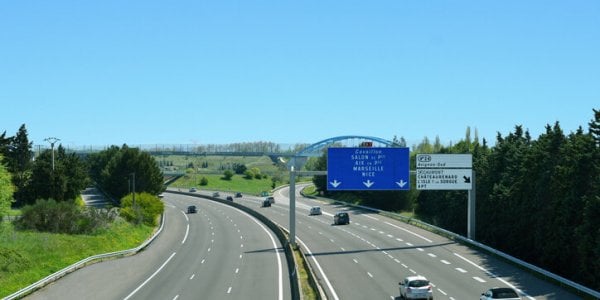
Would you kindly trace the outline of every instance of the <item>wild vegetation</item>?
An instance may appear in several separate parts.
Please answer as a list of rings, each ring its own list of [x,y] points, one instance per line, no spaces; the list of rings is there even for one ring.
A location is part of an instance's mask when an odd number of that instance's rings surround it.
[[[157,194],[163,190],[163,178],[154,158],[133,148],[114,146],[85,160],[73,153],[68,154],[60,144],[56,149],[44,150],[34,158],[24,124],[14,137],[7,137],[5,131],[0,137],[0,297],[5,296],[69,265],[92,255],[132,248],[137,246],[150,236],[164,207]],[[114,208],[96,209],[82,205],[80,193],[91,181],[88,174],[103,186],[112,197],[118,197],[122,209]],[[130,187],[135,186],[135,203]],[[12,216],[9,221],[3,220],[6,215]]]

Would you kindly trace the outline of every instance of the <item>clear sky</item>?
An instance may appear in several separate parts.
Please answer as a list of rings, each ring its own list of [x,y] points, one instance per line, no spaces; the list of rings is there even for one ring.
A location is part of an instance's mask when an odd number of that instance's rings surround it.
[[[45,137],[59,137],[64,146],[163,144],[220,144],[240,142],[311,143],[341,135],[367,135],[390,139],[403,136],[410,144],[438,136],[444,144],[464,138],[467,126],[493,144],[498,131],[505,136],[520,123],[537,138],[547,124],[559,121],[566,134],[588,124],[600,103],[600,0],[538,1],[419,1],[394,0],[368,1],[274,1],[270,0],[168,1],[8,1],[0,0],[0,131],[14,136],[21,124],[26,124],[31,142],[43,145]]]

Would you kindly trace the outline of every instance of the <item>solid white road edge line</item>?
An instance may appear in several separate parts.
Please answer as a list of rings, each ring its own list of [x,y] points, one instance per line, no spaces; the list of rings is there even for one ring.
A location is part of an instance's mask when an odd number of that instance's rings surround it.
[[[186,231],[183,239],[181,243],[182,244],[184,244],[188,236],[189,232],[189,224],[187,224],[186,229]]]
[[[157,269],[154,273],[139,286],[126,297],[125,296],[124,300],[128,300],[129,299],[136,293],[145,285],[155,276],[162,270],[171,259],[175,256],[176,252],[173,252],[169,258]]]
[[[334,299],[339,300],[338,296],[326,275],[318,262],[312,252],[303,241],[296,237],[296,240],[300,243],[301,243],[313,260],[318,269],[322,276]]]
[[[278,298],[279,300],[283,300],[283,285],[282,264],[281,259],[279,251],[277,251],[278,248],[274,238],[267,228],[263,227],[265,226],[255,218],[248,214],[242,211],[241,212],[246,215],[250,218],[265,231],[271,240],[272,243],[274,248],[277,259],[278,265]]]

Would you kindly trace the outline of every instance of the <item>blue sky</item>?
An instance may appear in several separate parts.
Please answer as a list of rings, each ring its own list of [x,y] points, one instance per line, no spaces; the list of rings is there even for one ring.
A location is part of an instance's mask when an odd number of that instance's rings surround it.
[[[63,145],[74,147],[115,144],[218,144],[240,142],[312,143],[339,135],[366,135],[384,138],[403,137],[411,144],[438,136],[444,144],[462,139],[468,126],[493,144],[497,131],[506,136],[518,123],[528,129],[534,138],[543,132],[546,124],[558,121],[567,133],[582,125],[585,129],[593,116],[592,108],[600,109],[600,1],[269,1],[0,1],[0,131],[13,136],[21,124],[26,124],[31,142],[43,144],[46,137],[59,137]]]

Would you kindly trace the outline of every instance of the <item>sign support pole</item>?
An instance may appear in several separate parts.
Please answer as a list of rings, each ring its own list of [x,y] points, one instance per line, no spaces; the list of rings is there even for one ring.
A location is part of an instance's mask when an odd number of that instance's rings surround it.
[[[476,220],[476,172],[472,171],[471,181],[472,187],[468,192],[468,212],[467,237],[472,240],[475,240]]]
[[[296,173],[293,164],[290,169],[290,183],[289,190],[290,208],[289,225],[290,231],[289,242],[291,247],[294,248],[296,247],[295,236],[295,215],[296,207],[295,202],[296,198],[295,194],[295,181]]]

